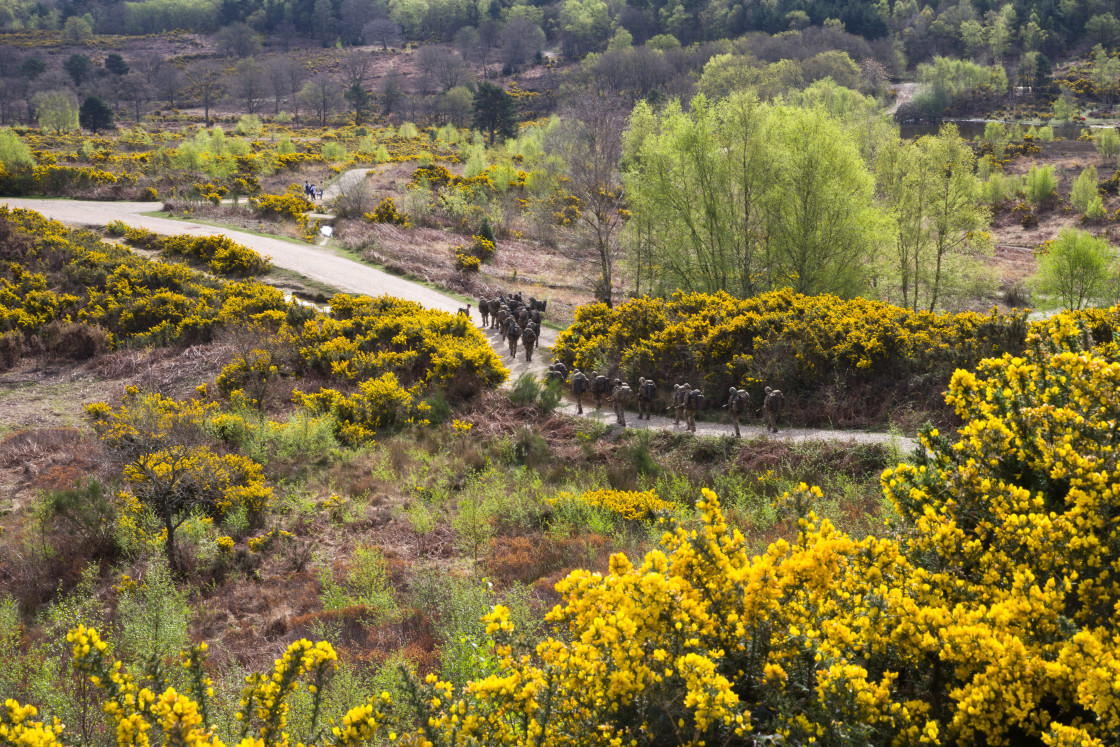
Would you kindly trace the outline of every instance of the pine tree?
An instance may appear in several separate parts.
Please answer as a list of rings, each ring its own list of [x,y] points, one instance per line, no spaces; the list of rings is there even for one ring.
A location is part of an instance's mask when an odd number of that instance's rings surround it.
[[[114,128],[114,117],[112,109],[104,100],[99,97],[90,95],[84,100],[79,110],[79,121],[82,127],[96,133],[101,130]]]
[[[515,137],[518,131],[518,113],[515,100],[511,95],[495,84],[483,82],[479,85],[474,97],[472,127],[487,134],[490,145],[494,144],[496,135],[500,135],[504,139]]]

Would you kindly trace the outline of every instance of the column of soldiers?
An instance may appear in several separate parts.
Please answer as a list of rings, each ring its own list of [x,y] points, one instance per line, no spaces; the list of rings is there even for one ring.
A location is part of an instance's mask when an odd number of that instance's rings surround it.
[[[492,299],[480,298],[478,303],[483,327],[497,329],[506,341],[508,346],[510,357],[516,357],[519,342],[525,353],[525,362],[530,362],[540,334],[540,324],[547,306],[547,301],[540,301],[531,297],[525,303],[520,292],[515,294],[500,294]]]
[[[636,395],[627,383],[617,378],[612,381],[607,376],[593,373],[590,377],[578,369],[573,369],[570,374],[564,363],[557,362],[549,366],[545,379],[562,384],[569,381],[576,400],[578,414],[583,414],[583,396],[589,393],[594,400],[596,412],[601,409],[604,397],[610,397],[619,424],[626,426],[625,409]],[[674,385],[669,407],[674,413],[674,425],[679,426],[683,418],[687,431],[696,432],[695,415],[705,404],[705,396],[701,390],[692,388],[688,383]],[[777,433],[779,416],[784,408],[784,396],[782,391],[766,386],[760,410],[768,433]],[[749,415],[751,397],[746,390],[730,387],[728,401],[721,407],[728,410],[736,438],[741,438],[740,421]],[[658,389],[655,380],[640,377],[636,393],[638,418],[650,420]]]

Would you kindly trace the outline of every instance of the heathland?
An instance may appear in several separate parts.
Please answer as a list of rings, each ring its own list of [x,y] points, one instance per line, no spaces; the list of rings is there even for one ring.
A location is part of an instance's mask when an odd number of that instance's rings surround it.
[[[1106,745],[1120,743],[1120,552],[1118,455],[1120,136],[1114,126],[1120,23],[1108,8],[1071,0],[1046,5],[903,2],[703,3],[165,0],[113,3],[0,2],[0,318],[0,745],[757,745]],[[630,383],[657,381],[653,418],[614,424],[621,389],[576,415],[570,381],[575,369]],[[479,306],[494,299],[543,311],[535,360],[508,355],[502,333],[479,323]],[[667,418],[675,384],[702,392],[695,435]],[[767,387],[785,393],[774,434],[760,426]],[[745,397],[743,439],[733,437],[727,409]]]

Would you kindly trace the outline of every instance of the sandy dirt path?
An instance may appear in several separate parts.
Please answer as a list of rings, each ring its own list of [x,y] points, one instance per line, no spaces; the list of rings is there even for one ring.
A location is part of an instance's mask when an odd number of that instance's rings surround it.
[[[385,294],[419,303],[427,307],[454,313],[464,305],[455,298],[337,254],[325,248],[208,225],[143,215],[163,208],[160,202],[116,202],[15,198],[1,198],[0,204],[37,211],[47,217],[71,225],[102,228],[112,220],[121,220],[130,225],[163,234],[223,235],[270,257],[274,265],[346,292],[377,296]],[[516,361],[510,358],[504,341],[495,329],[482,330],[511,373],[511,383],[524,373],[540,375],[546,370],[557,335],[553,329],[541,328],[540,348],[528,364],[520,347]],[[854,441],[861,443],[895,443],[906,453],[917,444],[914,440],[881,433],[811,429],[784,429],[772,437],[793,441],[822,440]],[[683,425],[675,426],[671,417],[654,416],[652,421],[638,420],[636,413],[627,413],[627,425],[632,428],[683,429]],[[731,435],[731,426],[726,423],[697,422],[697,435]],[[616,419],[608,403],[600,413],[595,413],[593,400],[589,408],[585,402],[585,417],[598,417],[610,424]],[[743,436],[748,439],[766,434],[763,427],[741,425]],[[576,415],[575,403],[567,400],[560,411]],[[476,301],[472,302],[471,319],[480,324]]]

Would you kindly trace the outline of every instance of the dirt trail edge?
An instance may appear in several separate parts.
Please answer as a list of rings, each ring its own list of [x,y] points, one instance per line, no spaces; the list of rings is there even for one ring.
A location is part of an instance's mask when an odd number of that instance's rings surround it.
[[[333,253],[325,248],[208,225],[143,215],[163,209],[160,202],[123,202],[14,198],[0,198],[2,204],[36,211],[47,217],[70,225],[102,227],[114,220],[162,234],[223,235],[269,257],[274,265],[346,292],[376,296],[386,294],[454,314],[464,305],[448,295]],[[516,360],[510,358],[504,342],[496,330],[482,330],[510,371],[512,382],[524,373],[543,374],[551,357],[551,349],[557,337],[555,330],[542,328],[539,343],[542,350],[535,355],[532,363],[526,363],[521,349]],[[784,429],[772,437],[796,441],[813,440],[831,440],[895,444],[904,452],[909,452],[916,444],[915,440],[879,433],[806,429]],[[654,416],[651,422],[637,420],[636,413],[627,413],[627,424],[634,428],[677,429],[671,418]],[[719,423],[697,422],[697,435],[729,435],[731,426]],[[584,409],[587,417],[600,417],[612,423],[615,416],[608,406],[596,416],[593,403]],[[765,435],[762,427],[743,426],[744,436],[749,438]],[[563,413],[576,415],[575,403],[566,402],[560,409]],[[474,301],[471,310],[471,320],[480,321]]]

